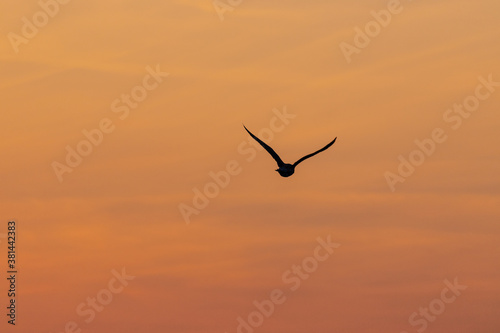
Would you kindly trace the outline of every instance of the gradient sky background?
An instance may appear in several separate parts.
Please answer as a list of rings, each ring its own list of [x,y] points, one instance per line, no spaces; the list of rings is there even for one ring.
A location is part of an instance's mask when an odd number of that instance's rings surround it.
[[[444,111],[474,93],[480,75],[500,81],[500,3],[496,0],[464,1],[451,0],[403,2],[404,10],[348,64],[338,44],[353,41],[355,30],[373,19],[369,11],[387,9],[387,1],[279,1],[245,0],[220,20],[210,0],[132,1],[72,1],[62,6],[55,17],[15,53],[6,34],[21,32],[23,16],[30,18],[40,9],[38,1],[1,2],[0,77],[1,110],[1,234],[5,234],[7,221],[15,217],[19,225],[18,325],[12,329],[2,314],[1,332],[63,333],[67,322],[75,321],[83,332],[213,333],[236,332],[238,315],[246,318],[254,309],[253,301],[266,299],[274,288],[286,291],[287,300],[254,332],[303,333],[358,332],[362,333],[417,332],[407,321],[411,314],[440,296],[446,279],[469,286],[425,331],[443,333],[460,332],[491,333],[500,332],[500,226],[499,125],[500,88],[454,131],[443,119]],[[291,162],[339,137],[334,147],[300,165],[294,177],[279,178],[273,160],[261,150],[251,162],[237,148],[249,138],[242,123],[255,133],[268,126],[276,108],[297,115],[271,142],[285,161]],[[392,193],[383,174],[397,171],[399,154],[406,157],[416,148],[414,140],[427,138],[437,126],[444,129],[449,138]],[[66,145],[74,147],[84,138],[82,130],[96,128],[103,117],[111,119],[116,128],[60,183],[51,167],[52,161],[64,162]],[[180,203],[192,205],[193,191],[211,181],[209,172],[222,171],[230,160],[237,160],[242,170],[187,226],[178,208]],[[328,237],[342,245],[293,293],[281,278],[283,273],[313,253],[317,237]],[[142,82],[146,69],[157,65],[170,76],[122,121],[111,109],[111,102]],[[114,271],[124,269],[136,278],[87,324],[76,312],[77,306],[106,287]],[[6,281],[1,279],[1,308],[6,309]],[[2,258],[6,257],[6,239],[1,240]],[[1,260],[3,276],[7,259]]]

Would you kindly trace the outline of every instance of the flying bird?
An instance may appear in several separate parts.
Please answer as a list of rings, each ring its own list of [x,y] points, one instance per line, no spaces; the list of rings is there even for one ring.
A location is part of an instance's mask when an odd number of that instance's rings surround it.
[[[253,134],[243,125],[245,129],[250,135],[254,139],[274,158],[278,165],[278,169],[275,170],[283,177],[288,177],[294,174],[295,168],[298,164],[307,159],[327,149],[334,144],[337,138],[336,138],[324,147],[320,149],[315,152],[305,156],[300,159],[293,164],[284,163],[276,152],[269,146]]]

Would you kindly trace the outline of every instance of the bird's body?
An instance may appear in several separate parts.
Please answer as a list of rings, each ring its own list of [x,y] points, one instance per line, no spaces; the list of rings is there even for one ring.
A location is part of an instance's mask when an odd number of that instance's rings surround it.
[[[283,177],[288,177],[292,175],[293,175],[295,167],[293,165],[289,164],[284,164],[280,166],[279,167],[279,168],[274,171],[277,171]]]
[[[244,126],[245,130],[249,133],[251,137],[257,141],[273,158],[278,164],[278,169],[275,170],[283,177],[288,177],[294,174],[295,168],[297,165],[306,159],[311,157],[325,150],[335,143],[336,138],[331,142],[324,147],[317,151],[303,157],[293,164],[284,163],[276,152],[269,146],[254,135]]]

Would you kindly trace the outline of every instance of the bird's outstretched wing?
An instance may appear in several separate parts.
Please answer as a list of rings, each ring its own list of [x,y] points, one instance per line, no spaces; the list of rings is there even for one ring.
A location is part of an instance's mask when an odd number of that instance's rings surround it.
[[[275,151],[269,146],[254,135],[243,125],[245,129],[250,135],[250,136],[258,142],[262,147],[266,149],[266,150],[274,159],[277,163],[279,168],[280,167],[281,167],[284,163]]]
[[[311,157],[327,149],[332,145],[334,144],[337,138],[335,138],[335,139],[324,147],[319,150],[315,152],[305,156],[300,159],[293,164],[294,168],[295,167],[300,163],[306,159]]]

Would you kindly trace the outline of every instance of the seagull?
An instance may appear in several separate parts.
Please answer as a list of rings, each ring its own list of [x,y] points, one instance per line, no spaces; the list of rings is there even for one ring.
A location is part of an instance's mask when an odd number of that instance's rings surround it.
[[[278,165],[278,169],[275,170],[283,177],[288,177],[294,174],[295,167],[300,163],[305,160],[327,149],[334,144],[337,138],[336,138],[324,147],[320,149],[315,152],[305,156],[300,159],[293,164],[284,163],[276,152],[269,146],[254,135],[243,125],[245,129],[250,135],[254,139],[274,158]]]

